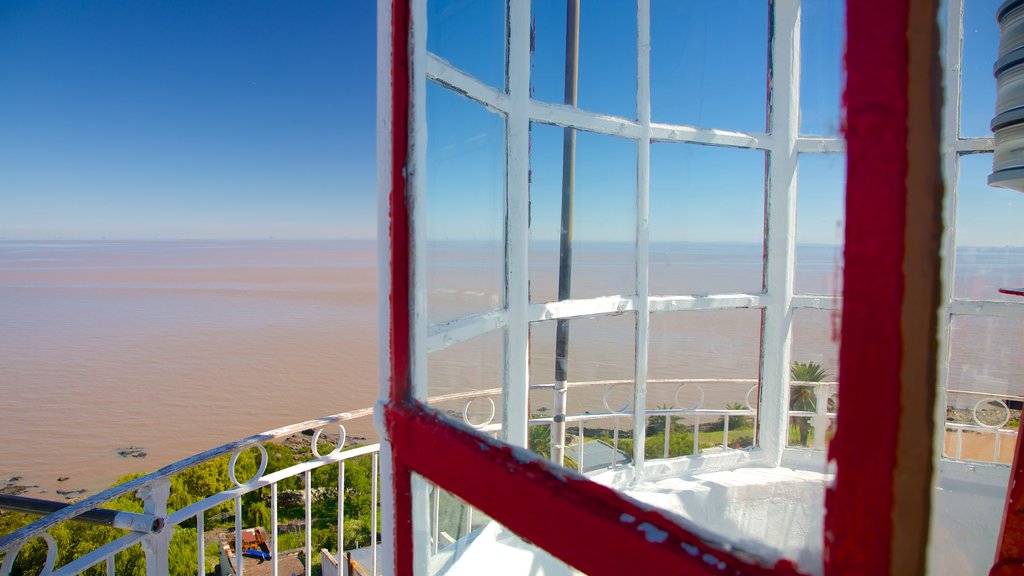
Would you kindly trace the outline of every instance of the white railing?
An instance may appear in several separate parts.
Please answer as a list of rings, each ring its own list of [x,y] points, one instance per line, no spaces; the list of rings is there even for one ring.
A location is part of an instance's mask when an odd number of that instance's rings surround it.
[[[345,463],[355,458],[368,456],[372,457],[370,543],[373,573],[376,574],[378,465],[379,443],[345,450],[345,422],[372,414],[371,408],[291,425],[227,444],[173,464],[153,473],[112,488],[57,511],[0,538],[0,554],[4,555],[0,576],[10,576],[19,552],[26,543],[40,537],[48,548],[42,575],[74,575],[98,566],[108,575],[114,575],[116,555],[138,545],[145,554],[146,574],[160,576],[168,574],[170,541],[174,530],[183,523],[195,520],[197,537],[195,557],[196,575],[203,576],[207,573],[205,541],[205,513],[221,504],[234,502],[234,568],[238,576],[244,575],[242,496],[269,486],[270,492],[270,560],[274,575],[278,574],[278,537],[281,533],[278,518],[278,484],[290,478],[302,477],[303,485],[305,574],[309,576],[318,550],[311,550],[313,493],[311,483],[312,471],[327,465],[338,464],[337,517],[337,540],[338,562],[344,560]],[[117,538],[58,567],[54,565],[58,556],[57,541],[47,532],[60,524],[74,520],[119,498],[133,494],[143,501],[144,514],[134,515],[147,521]],[[174,475],[229,454],[228,475],[233,486],[175,511],[168,513],[171,480]],[[265,443],[295,435],[308,430],[314,431],[310,439],[310,460],[270,473],[266,473],[269,458]],[[250,479],[238,479],[236,472],[239,455],[253,448],[260,452],[257,472]],[[324,430],[335,425],[339,428],[338,441],[334,449],[326,454],[321,454],[317,445]]]
[[[1012,463],[1013,451],[1020,422],[1020,409],[1012,410],[1006,402],[1024,402],[1024,397],[1020,396],[950,389],[946,391],[947,397],[947,418],[945,424],[946,435],[944,457],[951,459],[978,462]],[[959,408],[953,404],[955,400],[966,401],[967,408]],[[1004,450],[1002,446],[1004,438],[1011,438],[1009,450]],[[959,419],[964,421],[957,421],[957,412],[965,413]],[[954,420],[949,418],[952,410]],[[987,456],[991,449],[991,459]],[[985,444],[992,444],[990,449]],[[1013,418],[1014,411],[1018,415]]]
[[[371,535],[367,544],[376,574],[378,464],[379,444],[345,449],[345,422],[372,414],[371,408],[291,425],[233,442],[181,461],[68,506],[0,538],[0,576],[10,576],[21,547],[35,539],[44,540],[47,551],[43,575],[74,575],[98,566],[99,572],[114,575],[116,555],[138,545],[145,554],[147,575],[167,575],[171,536],[181,524],[195,522],[197,539],[194,560],[198,576],[206,574],[206,540],[204,536],[208,511],[227,503],[234,503],[234,547],[236,574],[244,575],[244,560],[239,562],[243,528],[242,497],[255,491],[270,488],[270,562],[277,575],[280,528],[278,513],[278,487],[285,479],[302,478],[305,572],[308,576],[314,563],[312,540],[314,490],[310,479],[315,469],[338,463],[336,537],[337,561],[344,562],[345,496],[345,462],[368,455],[371,459]],[[751,429],[757,429],[757,381],[752,379],[668,379],[648,381],[649,387],[676,385],[671,406],[645,410],[653,434],[664,433],[661,458],[676,456],[671,451],[674,434],[692,434],[691,455],[697,455],[713,445],[724,451],[737,448],[730,440],[736,418],[748,418]],[[576,431],[577,471],[592,473],[631,464],[632,455],[619,452],[624,427],[631,439],[633,410],[628,401],[622,406],[609,406],[615,387],[633,384],[629,379],[570,383],[569,389],[605,386],[602,402],[606,411],[565,416],[566,425]],[[971,398],[968,422],[947,421],[945,429],[954,440],[944,456],[955,459],[998,462],[1006,456],[1000,447],[1002,437],[1016,437],[1017,430],[1008,428],[1014,413],[1007,401],[1024,401],[1024,397],[949,390],[948,397]],[[120,512],[119,537],[58,567],[58,542],[47,532],[63,523],[83,519],[120,497],[134,495],[143,501],[143,513]],[[177,474],[224,456],[230,456],[227,469],[231,487],[173,511],[168,511],[171,479]],[[494,389],[454,393],[429,399],[431,406],[448,409],[449,413],[485,433],[498,434],[502,424],[493,422],[496,411],[494,399],[502,390]],[[836,382],[791,382],[792,387],[809,387],[814,389],[814,410],[788,410],[792,431],[794,418],[808,418],[812,449],[824,448],[836,414]],[[309,442],[309,460],[266,474],[269,458],[265,444],[313,429]],[[466,506],[459,513],[463,527],[453,535],[440,528],[441,490],[432,490],[432,550],[436,552],[473,529],[473,508]],[[705,408],[705,384],[748,386],[740,409]],[[600,435],[610,441],[611,451],[607,462],[587,461],[583,447],[588,438]],[[991,460],[965,449],[965,435],[989,435],[994,439]],[[239,454],[253,449],[260,453],[256,471],[249,480],[237,478]],[[323,432],[337,425],[339,441],[331,452],[322,455],[317,445]],[[554,417],[537,417],[529,420],[530,430],[554,424]],[[687,387],[699,400],[680,407],[680,392]],[[225,514],[209,513],[214,522]],[[688,420],[685,426],[672,426],[681,419]],[[532,389],[547,389],[552,385],[534,385]],[[705,440],[713,434],[714,442]]]

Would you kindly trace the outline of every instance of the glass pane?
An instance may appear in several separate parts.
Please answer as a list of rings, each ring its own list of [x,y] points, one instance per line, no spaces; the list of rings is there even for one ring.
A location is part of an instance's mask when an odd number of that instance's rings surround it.
[[[765,154],[761,151],[697,145],[660,143],[651,147],[650,201],[649,231],[650,235],[649,289],[652,295],[673,295],[723,293],[760,293],[762,289],[764,230],[764,194]]]
[[[426,535],[429,541],[427,573],[431,576],[493,574],[497,571],[503,574],[534,574],[548,576],[576,576],[582,574],[540,548],[521,538],[489,517],[482,511],[469,505],[451,493],[438,487],[414,472],[414,490],[421,486],[426,492],[429,516],[425,530],[416,530],[413,534]],[[416,523],[423,522],[423,518],[416,518]]]
[[[632,119],[636,118],[637,56],[636,48],[637,12],[636,2],[621,1],[617,2],[581,2],[578,59],[578,108]],[[566,3],[537,0],[531,3],[534,26],[534,40],[531,79],[531,95],[538,100],[557,103],[565,103],[566,41]]]
[[[957,463],[941,462],[938,471],[937,486],[933,493],[931,541],[929,548],[929,574],[936,576],[987,576],[992,566],[1005,503],[1009,474],[1008,467],[967,467]]]
[[[636,142],[587,132],[576,132],[576,143],[571,255],[570,298],[582,298],[635,293],[636,167]],[[558,300],[562,206],[563,143],[565,129],[534,123],[531,131],[530,238],[530,296],[532,302],[549,302]]]
[[[428,318],[433,323],[501,307],[504,281],[504,156],[504,119],[468,99],[430,82],[427,88],[427,120],[428,124],[426,209]]]
[[[675,0],[651,0],[651,115],[655,122],[691,125],[745,131],[763,132],[766,128],[766,101],[769,3],[745,0],[721,0],[713,2],[679,2]]]
[[[844,154],[799,154],[796,244],[795,293],[840,296],[842,275],[842,253],[844,240],[846,163]]]
[[[1024,366],[1019,344],[1024,336],[1024,319],[974,316],[953,316],[950,328],[950,350],[944,449],[944,458],[977,462],[1010,464],[1019,427],[1021,403],[1024,397],[1020,379]],[[932,558],[933,573],[945,575],[987,575],[991,567],[1002,519],[1010,470],[1008,466],[966,466],[960,462],[941,461],[939,471],[938,484],[933,503],[934,514]]]
[[[647,396],[647,409],[656,413],[648,417],[645,452],[649,458],[664,458],[667,445],[669,456],[686,455],[701,451],[719,452],[730,449],[750,447],[753,443],[761,343],[761,311],[754,309],[735,310],[652,313],[650,320]]]
[[[965,0],[964,5],[961,80],[961,104],[959,133],[961,137],[976,137],[991,136],[990,123],[995,111],[996,80],[993,75],[993,66],[998,56],[999,31],[995,12],[1003,0]]]
[[[998,293],[999,288],[1024,288],[1024,194],[1011,190],[986,186],[986,178],[991,169],[991,154],[961,156],[957,192],[956,221],[956,271],[954,287],[954,297],[975,300],[1004,300],[1024,303],[1021,297]]]
[[[501,404],[504,360],[504,330],[496,330],[447,347],[429,354],[428,361],[429,404],[457,420],[474,427],[484,428],[501,422],[502,410]]]
[[[945,456],[953,459],[1011,463],[1024,392],[1020,375],[1024,373],[1024,359],[1021,355],[1019,343],[1024,339],[1024,320],[1017,318],[1006,318],[982,316],[953,316],[950,333],[950,352],[947,400]]]
[[[838,397],[840,310],[799,309],[794,312],[792,349],[790,373],[790,394],[789,411],[804,413],[798,416],[791,416],[787,444],[796,447],[826,448],[835,432],[835,417],[838,407]]]
[[[505,3],[488,0],[427,0],[427,49],[453,65],[501,91],[505,91],[506,20]]]
[[[804,134],[839,136],[843,62],[842,54],[845,33],[844,16],[844,2],[839,0],[801,0],[801,35],[800,132]]]
[[[632,437],[629,415],[635,377],[635,313],[620,315],[569,319],[567,323],[568,346],[564,365],[568,388],[566,395],[566,465],[588,473],[600,472],[614,464],[628,464],[630,460],[626,439]],[[530,403],[534,424],[531,428],[530,449],[537,453],[550,458],[551,438],[550,420],[555,413],[555,394],[550,386],[556,381],[556,350],[557,321],[531,323],[530,331],[530,386],[548,386],[531,389]]]

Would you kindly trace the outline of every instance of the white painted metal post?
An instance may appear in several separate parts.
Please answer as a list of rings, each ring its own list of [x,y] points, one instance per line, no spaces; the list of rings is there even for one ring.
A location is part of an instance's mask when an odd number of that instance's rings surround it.
[[[432,553],[437,554],[439,547],[439,535],[440,537],[439,522],[440,488],[433,485],[432,527]]]
[[[410,383],[413,397],[425,402],[429,394],[428,363],[427,258],[427,161],[426,74],[428,21],[425,1],[410,2],[411,36],[410,80],[411,108],[410,112],[411,140],[411,151],[407,165],[407,201],[411,207],[410,227],[412,264],[410,293],[412,304],[410,355]],[[429,557],[429,527],[425,521],[428,517],[429,488],[422,478],[414,474],[411,483],[411,503],[413,522],[413,558],[415,574],[425,574]],[[376,552],[376,537],[371,544]],[[376,506],[374,506],[374,519],[376,522]]]
[[[531,24],[529,0],[510,0],[508,4],[508,85],[511,102],[506,120],[506,284],[507,288],[506,301],[509,316],[505,350],[505,379],[502,396],[504,440],[512,445],[524,447],[528,445],[529,355],[528,344],[529,330],[528,317],[529,301],[528,280],[529,218],[529,129]]]
[[[635,287],[637,298],[635,349],[635,369],[633,403],[633,442],[634,484],[642,484],[644,477],[646,430],[646,392],[649,332],[649,301],[648,266],[649,232],[648,228],[649,208],[649,183],[651,127],[650,96],[650,0],[637,0],[637,116],[640,127],[639,139],[637,143],[636,235],[636,266]]]
[[[304,546],[305,560],[305,576],[311,576],[312,559],[311,540],[312,525],[311,510],[312,503],[311,482],[311,471],[304,471],[304,530],[305,542]],[[240,552],[236,552],[236,556],[241,556]]]
[[[391,124],[392,106],[391,72],[392,60],[392,0],[377,0],[376,68],[378,72],[376,84],[376,137],[378,222],[377,229],[378,263],[378,370],[379,374],[378,401],[374,414],[374,426],[381,444],[382,466],[382,484],[381,513],[384,529],[382,536],[383,573],[387,576],[394,576],[394,498],[389,439],[383,419],[383,403],[389,398],[391,378],[390,366],[391,358],[390,342],[391,322],[390,312],[391,288],[390,206],[392,153],[391,148],[392,128]],[[276,576],[277,559],[276,548],[276,484],[271,494],[275,502],[272,513],[275,526],[273,562]],[[339,545],[339,563],[342,562]]]
[[[242,532],[243,528],[242,517],[242,509],[241,496],[234,498],[235,545],[234,551],[236,568],[236,576],[243,576],[244,570],[244,558],[242,554],[243,543]]]
[[[780,466],[787,430],[787,411],[790,393],[788,384],[792,333],[792,308],[795,256],[797,161],[796,144],[799,126],[800,54],[800,0],[775,0],[773,4],[770,73],[772,81],[769,96],[769,122],[772,144],[769,153],[766,189],[767,236],[766,240],[765,281],[768,303],[764,310],[759,415],[759,442],[762,454],[768,466]]]
[[[729,433],[730,427],[730,417],[727,413],[723,418],[723,448],[728,448]]]
[[[141,542],[145,555],[147,576],[168,576],[168,555],[169,545],[172,529],[167,528],[157,533],[148,535]],[[169,496],[170,484],[168,478],[162,478],[150,484],[146,485],[137,492],[138,498],[143,501],[144,513],[161,518],[167,518],[167,501]],[[240,570],[238,576],[242,576]]]
[[[197,546],[197,576],[205,576],[205,541],[204,536],[205,526],[204,528],[205,511],[203,512],[199,512],[196,516]],[[110,560],[114,559],[112,556]]]
[[[827,416],[828,390],[827,386],[820,383],[814,387],[816,407],[816,414],[812,419],[812,426],[814,434],[813,443],[813,448],[818,449],[824,449],[829,420]]]
[[[272,576],[278,576],[279,565],[278,560],[278,538],[279,534],[278,515],[278,485],[276,482],[271,485],[271,532],[270,536],[271,540],[271,548]]]
[[[938,389],[936,395],[935,422],[945,422],[949,369],[951,326],[953,318],[950,310],[952,303],[956,264],[956,231],[955,227],[957,199],[956,187],[960,159],[957,148],[959,125],[963,15],[964,0],[947,0],[946,7],[945,53],[943,58],[945,95],[942,132],[943,175],[947,189],[943,204],[944,229],[942,241],[942,265],[941,302],[938,336],[939,336],[936,377]],[[936,434],[934,440],[934,452],[940,460],[945,447],[945,427],[942,434]],[[958,430],[958,444],[962,436]],[[959,450],[956,457],[960,458]]]
[[[370,531],[371,539],[371,575],[376,576],[377,572],[378,561],[377,557],[378,551],[378,514],[377,510],[378,496],[378,464],[379,460],[377,452],[372,455],[371,486],[371,527]]]
[[[345,492],[345,461],[338,462],[338,483],[337,506],[337,541],[336,552],[339,565],[343,562],[344,550],[344,514]]]
[[[665,417],[664,438],[663,441],[663,458],[668,458],[670,451],[670,444],[671,422],[671,415],[666,414]]]

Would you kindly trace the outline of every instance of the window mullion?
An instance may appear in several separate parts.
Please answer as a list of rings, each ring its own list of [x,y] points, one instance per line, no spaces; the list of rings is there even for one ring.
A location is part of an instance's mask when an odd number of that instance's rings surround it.
[[[789,365],[791,356],[792,324],[791,308],[794,282],[797,164],[796,146],[799,126],[800,52],[800,0],[778,0],[773,2],[770,74],[770,130],[774,143],[769,155],[766,183],[766,242],[765,287],[769,302],[764,311],[762,346],[760,403],[758,407],[758,442],[769,465],[779,466],[787,434]]]

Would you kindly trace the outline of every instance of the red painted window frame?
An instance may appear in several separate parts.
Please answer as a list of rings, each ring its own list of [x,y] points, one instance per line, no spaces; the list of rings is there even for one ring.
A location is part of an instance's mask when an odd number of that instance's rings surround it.
[[[825,574],[886,574],[893,568],[893,517],[897,510],[896,451],[905,414],[900,405],[901,371],[905,349],[900,322],[906,305],[904,275],[910,142],[908,138],[910,75],[909,53],[911,19],[935,21],[936,1],[879,0],[848,3],[845,106],[848,159],[845,267],[838,433],[829,454],[838,463],[835,487],[827,493]],[[523,537],[588,574],[632,574],[640,564],[646,573],[741,574],[796,574],[793,564],[784,560],[769,568],[724,551],[658,513],[610,489],[562,470],[524,450],[511,447],[444,419],[412,397],[410,377],[410,223],[404,174],[410,147],[410,0],[391,0],[391,188],[388,196],[391,282],[389,351],[391,380],[384,415],[391,453],[395,574],[413,574],[413,546],[411,480],[413,471],[483,511]],[[594,554],[599,542],[614,543],[617,554]],[[893,446],[892,452],[863,450],[868,441],[874,446]],[[646,536],[653,532],[665,536],[654,543]],[[871,427],[857,426],[857,422],[873,422]]]

